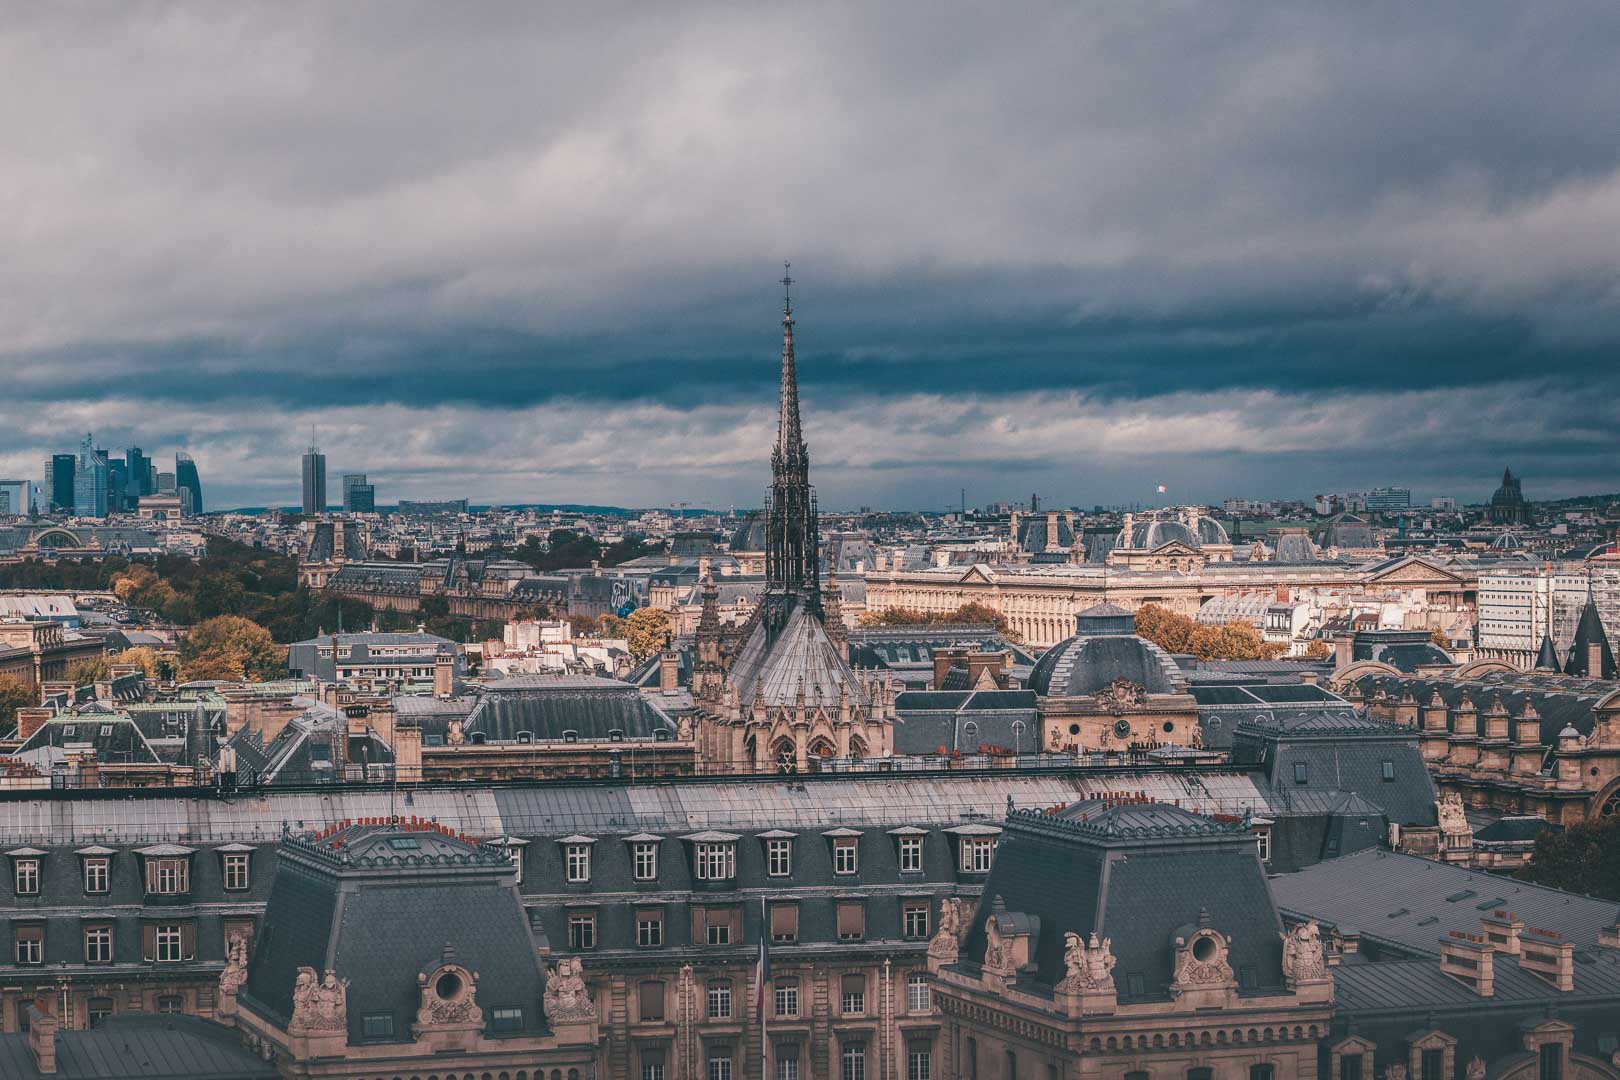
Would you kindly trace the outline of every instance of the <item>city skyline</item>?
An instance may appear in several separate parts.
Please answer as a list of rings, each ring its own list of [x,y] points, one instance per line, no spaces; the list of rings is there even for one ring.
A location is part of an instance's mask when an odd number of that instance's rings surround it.
[[[1035,490],[1064,505],[1147,501],[1159,483],[1187,502],[1408,484],[1416,494],[1483,500],[1508,464],[1540,499],[1616,489],[1614,257],[1605,240],[1620,214],[1620,153],[1586,117],[1619,92],[1620,11],[1573,4],[1528,19],[1512,4],[1269,17],[1259,8],[1186,21],[1148,10],[986,12],[923,25],[911,14],[691,8],[612,14],[489,13],[482,22],[406,7],[357,25],[335,11],[287,23],[270,8],[241,8],[223,29],[194,9],[136,8],[93,21],[55,8],[25,12],[12,26],[14,86],[36,109],[2,123],[21,160],[11,175],[31,225],[12,219],[0,333],[12,421],[0,436],[0,476],[30,476],[77,431],[105,432],[105,445],[186,446],[210,478],[211,505],[297,505],[300,435],[314,425],[335,470],[365,470],[388,496],[502,502],[752,505],[764,479],[756,454],[771,438],[773,279],[787,257],[801,282],[803,388],[826,506],[941,506]],[[102,59],[108,79],[72,80],[59,65],[84,48]]]

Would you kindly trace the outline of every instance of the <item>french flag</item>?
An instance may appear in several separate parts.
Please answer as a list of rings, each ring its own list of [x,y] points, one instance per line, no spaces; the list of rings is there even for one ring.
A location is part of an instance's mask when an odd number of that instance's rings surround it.
[[[762,918],[759,939],[759,947],[755,970],[756,993],[755,1008],[760,1025],[761,1035],[761,1056],[768,1072],[767,1014],[766,1007],[767,1003],[768,985],[770,978],[770,962],[768,946],[771,931],[768,908],[765,899],[761,897],[761,906]]]

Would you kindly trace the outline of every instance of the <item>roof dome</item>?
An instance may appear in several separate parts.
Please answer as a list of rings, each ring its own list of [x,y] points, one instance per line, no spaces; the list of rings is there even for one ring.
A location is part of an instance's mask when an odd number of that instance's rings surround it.
[[[766,523],[764,514],[759,511],[750,511],[744,517],[742,522],[731,536],[728,547],[731,552],[756,552],[766,550]]]
[[[1135,633],[1134,613],[1105,602],[1076,615],[1077,633],[1045,651],[1033,669],[1026,687],[1043,696],[1071,697],[1096,694],[1121,678],[1141,685],[1149,694],[1175,694],[1180,671],[1167,653]]]
[[[1285,532],[1278,538],[1275,555],[1275,561],[1290,563],[1310,562],[1318,560],[1317,549],[1305,532]]]
[[[1152,550],[1170,542],[1178,542],[1193,548],[1200,548],[1206,545],[1229,545],[1231,541],[1225,529],[1218,520],[1200,513],[1193,524],[1189,524],[1181,511],[1162,511],[1153,515],[1139,518],[1131,524],[1129,537],[1122,529],[1115,546],[1139,550]]]

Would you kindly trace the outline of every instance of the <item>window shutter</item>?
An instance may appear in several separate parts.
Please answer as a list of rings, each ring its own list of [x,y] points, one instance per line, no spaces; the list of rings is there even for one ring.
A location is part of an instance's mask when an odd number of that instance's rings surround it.
[[[837,918],[838,936],[843,939],[856,939],[864,936],[864,903],[857,901],[839,902],[837,909]]]
[[[841,990],[844,995],[863,995],[865,991],[865,977],[860,974],[847,974],[842,977],[841,984]]]
[[[197,927],[194,921],[181,924],[182,942],[182,958],[188,960],[194,959],[196,954]]]
[[[798,919],[799,909],[797,903],[777,903],[771,907],[771,932],[773,939],[784,941],[796,940],[798,936]]]
[[[664,983],[655,981],[641,982],[639,989],[640,1003],[639,1013],[641,1021],[662,1020],[664,1016]]]
[[[725,910],[725,920],[729,927],[729,942],[734,945],[742,942],[742,918],[741,909],[736,907]]]
[[[692,908],[692,943],[696,945],[705,944],[707,939],[708,909],[700,906]]]
[[[155,894],[157,887],[157,860],[153,858],[144,858],[145,891],[149,894]]]
[[[142,925],[142,959],[149,962],[156,960],[156,924],[147,923]]]

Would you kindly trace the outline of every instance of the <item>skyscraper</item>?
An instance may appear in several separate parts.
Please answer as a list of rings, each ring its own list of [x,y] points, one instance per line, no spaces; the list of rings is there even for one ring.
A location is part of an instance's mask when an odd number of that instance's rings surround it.
[[[27,516],[30,511],[30,482],[26,480],[0,479],[0,516]]]
[[[175,458],[175,480],[177,491],[184,490],[190,493],[190,512],[194,514],[203,513],[203,500],[197,468],[191,456],[184,452],[177,452]]]
[[[368,480],[366,474],[344,474],[343,479],[343,508],[346,512],[357,513],[370,513],[375,511],[375,488]]]
[[[125,456],[125,484],[124,493],[127,505],[133,506],[141,496],[154,493],[150,483],[151,475],[150,461],[139,447],[128,447]]]
[[[326,459],[317,446],[311,445],[302,459],[302,511],[306,514],[320,514],[326,510]]]
[[[106,451],[95,449],[93,435],[87,434],[81,444],[74,482],[74,512],[77,516],[103,518],[108,514],[109,475],[109,465]]]
[[[76,471],[76,457],[72,454],[55,454],[46,462],[46,475],[45,480],[50,510],[60,512],[71,513],[74,506],[74,483]]]

